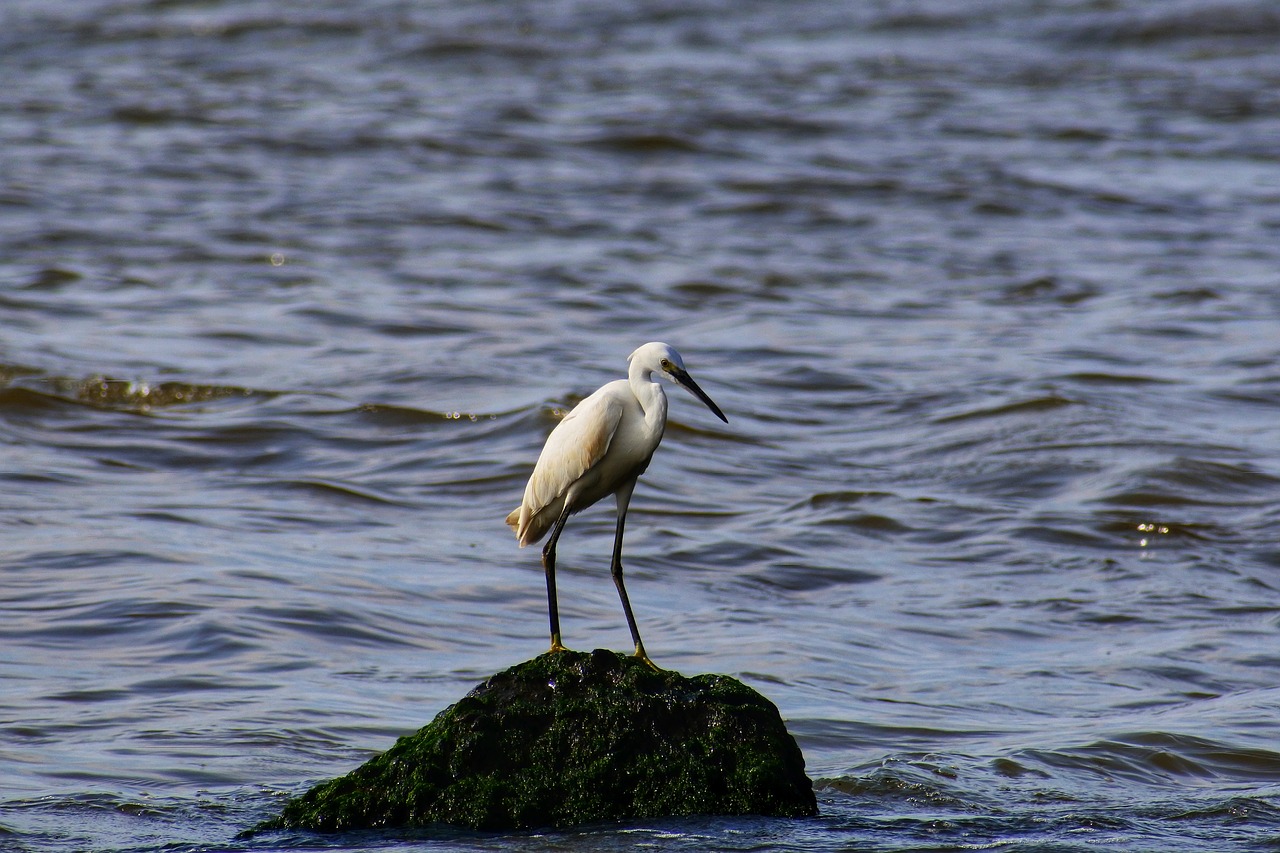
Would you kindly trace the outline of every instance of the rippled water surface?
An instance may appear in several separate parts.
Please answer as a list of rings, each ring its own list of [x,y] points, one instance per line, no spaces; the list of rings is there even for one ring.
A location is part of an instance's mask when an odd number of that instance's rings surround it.
[[[1280,828],[1280,12],[1269,2],[883,0],[879,2],[266,2],[262,0],[15,0],[0,8],[0,502],[0,849],[23,851],[429,849],[1178,850],[1276,849]],[[555,834],[234,838],[312,782],[341,774],[423,724],[482,678],[546,648],[545,599],[537,549],[519,550],[503,524],[558,413],[624,370],[627,352],[653,338],[672,342],[730,423],[674,389],[667,438],[634,498],[627,544],[628,585],[650,653],[668,668],[738,675],[778,703],[820,788],[817,820],[676,819]],[[561,542],[560,606],[569,646],[627,648],[630,641],[606,570],[614,518],[605,504],[574,519]]]

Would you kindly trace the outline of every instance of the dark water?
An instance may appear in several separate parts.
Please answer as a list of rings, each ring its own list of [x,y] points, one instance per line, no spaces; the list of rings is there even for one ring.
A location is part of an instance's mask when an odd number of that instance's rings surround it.
[[[1280,843],[1280,10],[1270,2],[551,2],[267,2],[263,0],[15,0],[0,8],[0,519],[0,848],[6,851],[320,849],[1268,850]],[[690,819],[523,836],[232,838],[313,781],[340,774],[424,723],[487,674],[544,651],[547,619],[536,549],[517,550],[504,524],[557,411],[623,371],[626,353],[651,338],[671,341],[731,421],[723,426],[687,395],[674,396],[667,439],[633,501],[627,551],[631,593],[650,653],[669,668],[737,674],[777,701],[820,784],[820,819]],[[561,614],[571,647],[630,645],[606,567],[613,521],[605,506],[571,523],[561,547]]]

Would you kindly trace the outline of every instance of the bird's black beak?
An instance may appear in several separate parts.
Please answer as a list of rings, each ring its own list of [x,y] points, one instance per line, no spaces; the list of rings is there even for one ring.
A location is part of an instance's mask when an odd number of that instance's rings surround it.
[[[669,372],[676,382],[688,390],[699,399],[722,421],[728,423],[727,418],[719,408],[711,399],[697,384],[687,372],[678,368]]]

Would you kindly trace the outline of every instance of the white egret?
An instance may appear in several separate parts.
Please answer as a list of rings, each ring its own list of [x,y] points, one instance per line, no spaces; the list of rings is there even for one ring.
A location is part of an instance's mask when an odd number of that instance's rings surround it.
[[[568,518],[612,493],[616,498],[617,516],[611,571],[635,646],[635,656],[657,669],[646,654],[624,585],[621,555],[624,526],[629,502],[639,476],[645,471],[662,438],[667,420],[667,400],[661,384],[652,377],[657,374],[685,387],[726,424],[727,417],[689,375],[678,352],[665,343],[650,342],[630,354],[628,378],[607,383],[577,405],[550,433],[525,490],[522,505],[508,515],[505,522],[514,528],[520,547],[539,541],[551,529],[551,535],[543,549],[542,559],[547,585],[552,652],[562,651],[554,573],[556,544]]]

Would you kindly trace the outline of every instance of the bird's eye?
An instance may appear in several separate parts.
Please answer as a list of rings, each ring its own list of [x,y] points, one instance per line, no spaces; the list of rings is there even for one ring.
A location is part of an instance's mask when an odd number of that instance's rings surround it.
[[[672,363],[669,359],[663,358],[661,361],[661,366],[663,370],[669,371],[673,367]]]

